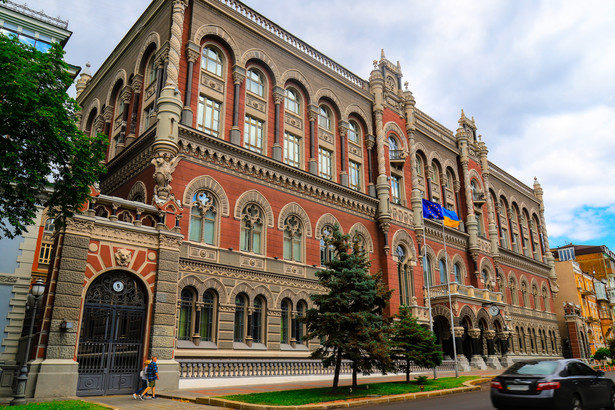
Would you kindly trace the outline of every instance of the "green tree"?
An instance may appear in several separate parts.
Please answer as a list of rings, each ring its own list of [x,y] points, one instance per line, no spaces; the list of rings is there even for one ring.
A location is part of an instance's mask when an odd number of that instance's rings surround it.
[[[308,310],[303,320],[307,325],[305,340],[316,338],[321,340],[321,346],[312,353],[312,357],[321,359],[325,367],[335,365],[332,391],[337,392],[342,359],[352,360],[353,376],[353,387],[357,386],[356,376],[359,371],[368,374],[375,369],[385,372],[392,365],[385,337],[386,321],[382,314],[392,293],[386,289],[380,274],[370,275],[369,270],[370,262],[356,239],[352,241],[349,236],[340,233],[339,228],[335,226],[330,236],[325,241],[334,254],[330,261],[324,263],[325,269],[315,272],[320,284],[327,289],[328,293],[310,295],[315,307]]]
[[[92,137],[87,136],[79,130],[76,124],[79,107],[74,99],[69,98],[66,91],[72,82],[67,65],[63,60],[64,52],[59,44],[54,44],[47,53],[41,52],[12,38],[0,34],[0,236],[14,237],[21,234],[33,222],[38,206],[49,207],[49,215],[61,223],[76,212],[89,199],[91,185],[95,183],[104,169],[103,163],[106,147],[106,137],[102,134]]]
[[[435,337],[432,331],[420,325],[407,306],[401,306],[397,318],[393,323],[390,341],[392,356],[403,363],[398,370],[406,372],[406,382],[410,383],[410,365],[413,361],[416,365],[429,368],[434,367],[442,363],[443,358],[440,346],[435,344]]]
[[[604,365],[607,358],[611,357],[611,350],[607,348],[600,348],[598,349],[597,349],[593,356],[594,360],[596,360],[600,362]]]

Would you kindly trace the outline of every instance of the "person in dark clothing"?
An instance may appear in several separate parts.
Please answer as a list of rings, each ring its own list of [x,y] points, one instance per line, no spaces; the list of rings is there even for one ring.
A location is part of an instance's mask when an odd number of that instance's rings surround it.
[[[156,382],[159,378],[158,373],[158,368],[156,363],[158,358],[154,356],[151,361],[146,370],[147,378],[149,385],[138,397],[141,400],[143,400],[143,397],[151,388],[152,392],[152,400],[157,398],[155,391]]]

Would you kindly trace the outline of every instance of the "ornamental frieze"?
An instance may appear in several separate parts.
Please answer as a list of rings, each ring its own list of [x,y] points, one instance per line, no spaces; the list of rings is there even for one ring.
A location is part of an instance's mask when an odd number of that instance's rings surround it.
[[[201,80],[201,84],[216,91],[220,93],[223,93],[224,89],[224,84],[220,81],[204,73],[202,73]]]

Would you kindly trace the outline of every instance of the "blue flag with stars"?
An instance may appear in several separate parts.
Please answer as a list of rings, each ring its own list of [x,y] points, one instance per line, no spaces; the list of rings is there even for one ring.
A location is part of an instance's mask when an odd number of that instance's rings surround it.
[[[434,219],[443,220],[444,218],[441,205],[424,199],[422,199],[423,213],[423,217],[427,219]]]

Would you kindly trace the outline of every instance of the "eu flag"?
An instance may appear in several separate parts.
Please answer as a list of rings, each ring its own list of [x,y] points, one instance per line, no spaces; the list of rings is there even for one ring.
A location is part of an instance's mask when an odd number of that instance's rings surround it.
[[[423,217],[427,219],[436,219],[440,220],[444,219],[441,205],[424,199],[422,199],[423,213]]]

